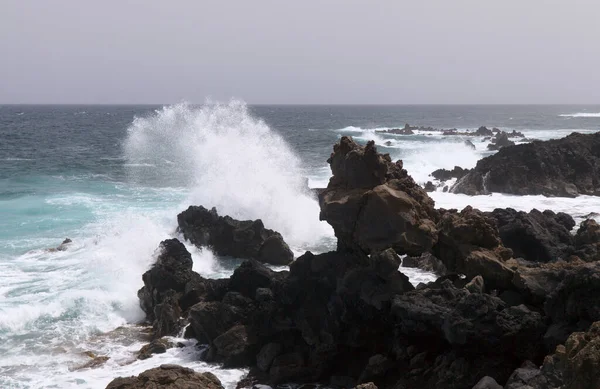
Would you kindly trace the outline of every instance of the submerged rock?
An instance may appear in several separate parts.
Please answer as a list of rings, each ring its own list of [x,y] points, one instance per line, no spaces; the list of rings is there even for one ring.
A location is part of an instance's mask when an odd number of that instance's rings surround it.
[[[582,134],[574,133],[562,139],[531,143],[518,145],[500,150],[497,154],[484,158],[477,163],[476,167],[454,186],[453,191],[470,195],[485,194],[492,192],[498,192],[519,195],[538,195],[572,197],[582,194],[589,195],[600,195],[600,132],[593,134]]]
[[[124,378],[120,377],[115,379],[109,383],[106,389],[147,389],[151,388],[170,389],[224,389],[218,378],[213,374],[209,372],[203,373],[198,373],[191,369],[176,365],[162,365],[159,367],[147,370],[135,377],[135,376]]]
[[[201,206],[191,206],[186,210],[178,215],[178,228],[185,238],[197,246],[209,246],[218,255],[228,256],[245,259],[255,259],[261,262],[276,265],[287,265],[293,261],[293,253],[280,234],[272,230],[266,229],[260,219],[256,220],[239,221],[227,216],[219,216],[215,208],[208,210]]]

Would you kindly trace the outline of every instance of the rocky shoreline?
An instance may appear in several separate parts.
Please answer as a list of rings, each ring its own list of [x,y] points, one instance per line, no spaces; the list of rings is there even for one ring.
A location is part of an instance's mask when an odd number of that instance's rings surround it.
[[[260,221],[237,221],[201,207],[192,207],[178,216],[180,232],[195,245],[210,245],[223,254],[247,258],[229,279],[206,279],[193,271],[191,255],[177,238],[160,243],[155,264],[142,277],[144,284],[138,295],[156,341],[185,329],[185,336],[209,346],[202,359],[228,367],[247,367],[251,371],[239,387],[300,383],[318,383],[338,388],[457,389],[598,389],[600,382],[600,225],[590,218],[572,232],[576,222],[567,214],[533,210],[527,213],[504,208],[485,213],[467,206],[462,211],[437,209],[425,190],[415,183],[401,163],[378,151],[372,141],[362,146],[343,136],[328,160],[333,174],[326,189],[319,191],[320,217],[334,228],[338,249],[319,255],[307,252],[289,265],[289,271],[273,271],[260,262],[267,245],[270,263],[290,263],[287,245],[278,233],[265,229]],[[174,366],[162,366],[132,378],[118,378],[109,384],[109,389],[198,387],[215,389],[221,387],[215,377]],[[435,282],[413,286],[399,270],[403,254],[415,266],[425,267],[441,275]],[[472,180],[483,171],[479,164],[459,181]],[[520,145],[503,148],[497,155],[509,154]],[[549,146],[557,154],[564,148]],[[599,152],[592,143],[589,153]]]

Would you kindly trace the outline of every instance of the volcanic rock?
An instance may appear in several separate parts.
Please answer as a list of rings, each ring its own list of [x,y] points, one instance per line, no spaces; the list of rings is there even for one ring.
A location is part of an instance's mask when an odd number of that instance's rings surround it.
[[[186,210],[178,215],[178,228],[185,238],[198,247],[208,246],[219,255],[245,259],[256,259],[264,263],[275,265],[287,265],[293,261],[293,254],[279,233],[265,228],[260,219],[252,221],[239,221],[227,216],[219,216],[215,208],[208,210],[201,206],[191,206]]]
[[[218,378],[209,372],[203,373],[198,373],[191,369],[176,365],[162,365],[159,367],[150,369],[145,371],[136,377],[135,376],[124,378],[120,377],[115,379],[109,383],[106,389],[147,389],[151,388],[170,389],[182,389],[186,388],[209,389],[224,389]]]
[[[487,216],[494,219],[498,228],[500,238],[504,246],[512,249],[514,257],[521,257],[533,262],[547,262],[559,259],[566,259],[573,251],[574,238],[569,231],[576,225],[574,221],[569,215],[562,213],[556,214],[549,210],[542,212],[535,209],[528,213],[509,208],[505,209],[496,209],[492,212],[486,213]]]
[[[593,134],[582,134],[574,133],[562,139],[524,144],[502,149],[497,154],[481,159],[474,168],[453,187],[453,192],[473,195],[497,192],[519,195],[538,195],[572,197],[582,194],[589,195],[600,195],[600,132]]]

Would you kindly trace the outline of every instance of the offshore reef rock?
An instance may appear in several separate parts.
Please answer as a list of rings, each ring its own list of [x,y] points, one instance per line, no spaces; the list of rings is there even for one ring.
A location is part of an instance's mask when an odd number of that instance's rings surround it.
[[[499,150],[505,147],[512,146],[516,145],[513,141],[509,140],[509,134],[503,131],[501,132],[496,134],[491,140],[492,143],[487,146],[488,150]]]
[[[109,383],[106,389],[183,389],[224,389],[218,378],[213,374],[209,372],[203,373],[198,373],[191,369],[176,365],[163,364],[159,367],[150,369],[143,372],[136,377],[133,376],[125,378],[121,377],[115,379]]]
[[[501,149],[497,154],[481,159],[474,168],[453,187],[452,192],[471,195],[488,194],[492,192],[498,192],[519,195],[537,195],[571,197],[575,197],[579,195],[600,195],[600,132],[592,134],[584,134],[574,133],[562,139],[523,144]]]
[[[469,169],[464,169],[456,165],[452,170],[442,169],[438,169],[431,173],[434,178],[442,182],[455,178],[460,179],[469,172]]]
[[[187,240],[197,246],[210,246],[217,255],[228,256],[245,259],[254,259],[264,263],[275,265],[289,265],[293,260],[293,254],[279,233],[265,228],[260,219],[252,221],[239,221],[227,216],[219,216],[215,208],[208,210],[201,206],[190,206],[188,209],[178,215],[178,228]]]
[[[379,154],[373,141],[368,142],[366,146],[360,146],[349,137],[344,136],[334,147],[334,151],[328,160],[333,174],[326,189],[319,196],[321,210],[320,219],[328,222],[334,229],[338,242],[338,250],[346,250],[370,253],[392,248],[401,254],[419,255],[432,247],[437,239],[437,230],[435,226],[437,212],[434,208],[434,203],[423,188],[416,184],[403,168],[402,161],[392,162],[388,154]]]

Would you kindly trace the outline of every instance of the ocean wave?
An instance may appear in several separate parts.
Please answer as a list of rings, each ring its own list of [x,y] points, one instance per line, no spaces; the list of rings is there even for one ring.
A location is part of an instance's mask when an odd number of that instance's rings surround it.
[[[181,185],[189,188],[190,195],[182,206],[186,207],[191,204],[217,208],[219,213],[241,219],[262,219],[265,225],[280,232],[292,247],[305,247],[325,235],[332,235],[331,227],[319,221],[319,205],[306,190],[301,161],[286,141],[263,121],[252,117],[245,102],[234,100],[226,104],[207,104],[198,108],[185,103],[165,107],[150,116],[136,118],[129,129],[124,149],[129,164],[145,161],[156,166],[146,174],[154,175],[155,181],[168,180],[171,186]],[[132,169],[129,173],[134,181],[143,181],[148,177]]]
[[[565,114],[561,114],[558,116],[562,117],[581,118],[600,118],[600,112],[596,113],[580,112],[579,113]]]

